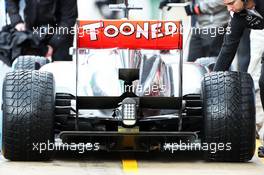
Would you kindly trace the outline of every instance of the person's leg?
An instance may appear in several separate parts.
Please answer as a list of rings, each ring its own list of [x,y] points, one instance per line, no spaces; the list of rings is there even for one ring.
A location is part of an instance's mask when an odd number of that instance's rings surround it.
[[[264,53],[262,56],[261,74],[259,80],[260,93],[261,101],[263,109],[264,109]]]
[[[263,104],[264,106],[263,95],[263,71],[264,51],[264,44],[263,46],[264,38],[264,30],[252,30],[250,35],[251,39],[251,56],[250,63],[248,71],[251,75],[254,81],[256,93],[257,97],[256,98],[257,101],[259,98],[258,96],[260,95],[262,104],[262,106],[257,104],[257,109],[262,108],[264,109]],[[264,115],[263,110],[257,110],[256,117],[256,123],[258,135],[263,138],[264,136]],[[259,78],[259,85],[257,82]],[[259,94],[258,90],[260,90],[260,94]],[[260,85],[261,87],[258,86]]]
[[[202,50],[204,50],[202,46],[201,37],[199,33],[193,33],[191,37],[189,48],[189,52],[187,60],[189,62],[193,62],[197,59],[205,56],[204,51]]]
[[[248,73],[250,73],[254,81],[255,89],[258,90],[259,88],[258,81],[260,76],[261,64],[261,58],[264,51],[264,44],[263,46],[264,40],[264,30],[252,30],[250,35],[251,53],[250,63],[248,69]]]
[[[262,107],[264,110],[264,53],[263,51],[262,57],[261,74],[259,80],[260,96]],[[256,122],[258,123],[256,123],[258,127],[257,130],[258,128],[259,136],[262,137],[260,138],[264,140],[264,131],[263,133],[264,129],[263,129],[264,127],[264,120],[263,115],[257,115]],[[262,132],[259,131],[261,131],[262,129]]]
[[[250,61],[250,29],[245,29],[245,30],[241,39],[240,42],[237,52],[238,62],[238,71],[245,72],[249,71],[248,70],[248,68]]]
[[[73,37],[72,35],[68,35],[67,41],[66,39],[61,46],[55,50],[54,51],[53,55],[52,56],[52,61],[72,61],[72,55],[69,55],[69,50],[71,46],[72,48],[73,44]]]

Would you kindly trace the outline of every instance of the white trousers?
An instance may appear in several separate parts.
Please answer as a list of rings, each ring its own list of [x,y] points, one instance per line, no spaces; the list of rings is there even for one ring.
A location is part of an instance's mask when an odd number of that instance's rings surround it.
[[[258,90],[259,88],[258,81],[260,77],[261,69],[261,62],[264,51],[264,30],[251,30],[251,37],[250,35],[251,43],[251,58],[249,67],[248,71],[251,75],[254,81],[255,89]],[[260,100],[260,96],[259,92],[257,93],[256,94],[257,105],[256,116],[256,121],[258,133],[262,141],[263,141],[264,137],[264,114],[262,106]]]

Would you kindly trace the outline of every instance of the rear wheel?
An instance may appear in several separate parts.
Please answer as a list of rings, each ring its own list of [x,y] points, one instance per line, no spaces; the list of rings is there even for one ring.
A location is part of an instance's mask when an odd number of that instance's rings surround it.
[[[51,159],[52,151],[47,149],[48,145],[53,146],[54,140],[54,88],[53,76],[51,73],[35,71],[16,71],[7,74],[4,81],[3,90],[3,141],[2,148],[4,157],[10,160],[46,160]],[[41,144],[44,149],[41,152],[39,148]]]
[[[27,56],[19,56],[15,61],[13,64],[13,65],[14,70],[38,70],[44,65],[50,62],[49,61],[47,58],[39,56],[35,56],[29,55]]]
[[[206,75],[202,83],[202,93],[204,113],[204,136],[203,145],[206,144],[213,149],[205,150],[205,156],[208,161],[228,161],[243,162],[251,160],[254,154],[255,148],[255,107],[254,88],[253,81],[249,74],[245,73],[231,72],[213,72],[213,73]]]

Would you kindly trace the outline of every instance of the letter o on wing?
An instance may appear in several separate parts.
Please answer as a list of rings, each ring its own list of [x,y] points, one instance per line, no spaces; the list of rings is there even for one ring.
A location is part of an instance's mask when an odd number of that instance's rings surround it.
[[[120,29],[120,33],[126,36],[132,35],[133,34],[135,30],[134,26],[130,23],[124,22],[126,23],[121,24]]]
[[[113,25],[108,25],[110,26],[105,27],[104,31],[104,35],[110,38],[116,37],[118,35],[119,31],[117,27]]]

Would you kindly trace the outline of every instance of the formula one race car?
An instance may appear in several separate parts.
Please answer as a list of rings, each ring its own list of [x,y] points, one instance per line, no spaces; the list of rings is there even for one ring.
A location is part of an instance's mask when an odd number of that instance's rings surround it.
[[[207,161],[249,161],[253,157],[255,148],[255,105],[253,81],[249,74],[237,72],[209,72],[209,69],[196,63],[184,63],[182,50],[183,42],[180,21],[142,21],[120,20],[99,20],[97,21],[78,21],[76,42],[75,57],[74,62],[59,62],[47,63],[45,58],[34,56],[20,56],[14,64],[14,71],[7,74],[4,81],[3,92],[3,156],[10,160],[46,160],[51,158],[54,149],[48,149],[51,144],[71,144],[90,143],[101,151],[171,151],[180,150],[184,144],[187,150],[203,150]],[[36,145],[44,145],[45,142],[48,146],[43,147],[42,152],[35,150]],[[168,54],[167,50],[177,50]]]

